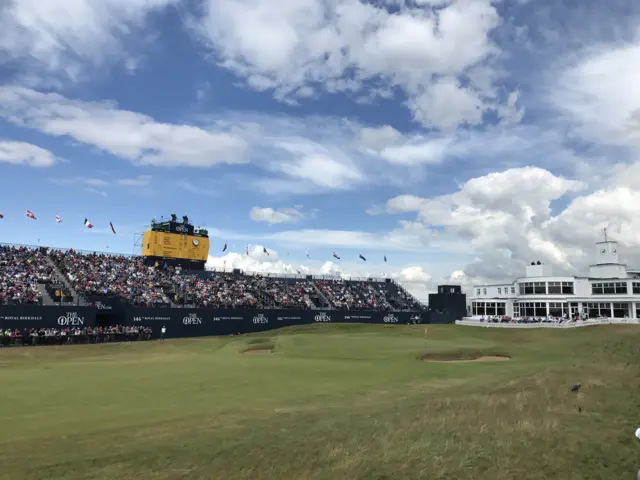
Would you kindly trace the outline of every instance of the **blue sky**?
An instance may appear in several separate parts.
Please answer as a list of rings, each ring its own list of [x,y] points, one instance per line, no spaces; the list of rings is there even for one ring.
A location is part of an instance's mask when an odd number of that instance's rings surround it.
[[[267,271],[305,270],[363,275],[386,273],[429,289],[439,281],[487,279],[516,274],[532,256],[557,264],[560,269],[578,269],[585,261],[583,250],[606,225],[632,250],[640,240],[632,227],[636,212],[615,206],[635,199],[640,117],[639,75],[640,43],[636,25],[640,8],[623,1],[597,2],[446,0],[418,1],[282,0],[276,9],[267,0],[138,0],[66,1],[9,0],[0,10],[0,93],[0,241],[132,253],[134,236],[154,217],[185,214],[212,232],[212,265],[226,264]],[[246,244],[269,247],[276,255],[241,258]],[[220,256],[225,240],[232,246],[231,258]],[[344,258],[339,264],[328,263],[334,250]],[[82,227],[85,216],[96,226],[91,232]],[[26,208],[38,215],[37,222],[25,217]],[[370,259],[366,266],[356,259],[360,252]],[[111,220],[119,233],[114,236],[107,227]]]

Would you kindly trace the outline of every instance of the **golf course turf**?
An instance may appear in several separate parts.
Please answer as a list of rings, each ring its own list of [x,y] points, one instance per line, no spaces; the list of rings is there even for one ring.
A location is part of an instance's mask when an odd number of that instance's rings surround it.
[[[605,326],[568,329],[510,329],[445,326],[429,326],[426,338],[424,326],[324,325],[294,327],[254,335],[114,344],[49,347],[19,347],[0,349],[0,478],[17,479],[324,479],[328,480],[463,479],[634,479],[640,465],[640,444],[633,435],[640,422],[640,328],[636,326]],[[482,357],[509,357],[509,361],[456,362]],[[578,394],[569,391],[575,382],[583,384]]]

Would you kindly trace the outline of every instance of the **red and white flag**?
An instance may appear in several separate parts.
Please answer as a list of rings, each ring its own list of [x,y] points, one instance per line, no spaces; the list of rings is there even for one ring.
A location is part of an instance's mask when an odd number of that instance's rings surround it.
[[[36,216],[29,210],[27,208],[26,212],[26,216],[31,219],[37,220]]]
[[[90,229],[93,228],[93,224],[91,222],[90,223],[86,217],[84,221],[84,226]]]
[[[2,212],[0,212],[0,219],[3,219],[4,216]]]
[[[62,221],[62,220],[57,214],[56,217],[56,221],[57,223],[61,223]]]

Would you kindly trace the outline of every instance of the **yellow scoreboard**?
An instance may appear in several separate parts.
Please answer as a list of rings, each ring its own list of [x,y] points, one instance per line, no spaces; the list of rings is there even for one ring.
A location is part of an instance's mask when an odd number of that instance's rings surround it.
[[[171,258],[200,261],[207,261],[209,252],[209,238],[205,237],[187,235],[175,233],[152,231],[146,231],[143,235],[143,245],[142,254],[143,256]]]

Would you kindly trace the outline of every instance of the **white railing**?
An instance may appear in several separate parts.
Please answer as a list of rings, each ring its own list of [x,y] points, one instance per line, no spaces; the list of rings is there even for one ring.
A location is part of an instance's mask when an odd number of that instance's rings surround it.
[[[612,324],[621,325],[640,325],[640,320],[627,318],[608,318],[573,321],[537,323],[513,323],[509,322],[499,323],[488,322],[486,321],[482,322],[477,319],[466,318],[466,319],[455,321],[456,325],[483,327],[512,328],[573,328],[600,325],[608,325]]]

